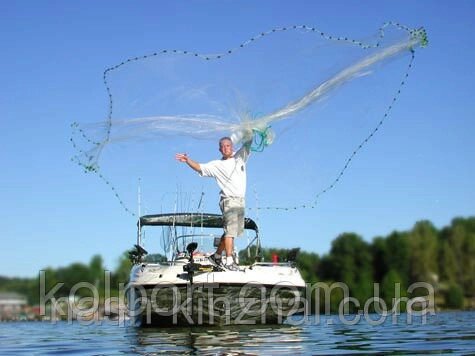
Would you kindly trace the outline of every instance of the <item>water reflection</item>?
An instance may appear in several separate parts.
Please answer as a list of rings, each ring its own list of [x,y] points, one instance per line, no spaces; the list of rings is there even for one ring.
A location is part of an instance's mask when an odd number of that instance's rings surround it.
[[[224,354],[231,355],[254,354],[285,354],[303,351],[304,332],[301,327],[286,325],[277,325],[273,326],[228,326],[224,328],[216,327],[160,328],[151,328],[135,329],[135,347],[133,351],[142,354],[164,353],[169,354],[193,354],[208,355]]]
[[[407,324],[406,316],[401,315],[394,324],[392,319],[387,319],[382,325],[374,325],[363,319],[355,325],[347,325],[339,320],[338,316],[323,316],[317,321],[314,317],[302,325],[246,326],[167,328],[140,328],[120,326],[109,321],[84,325],[77,323],[20,322],[0,323],[0,355],[58,354],[69,353],[93,355],[141,354],[152,355],[158,354],[201,355],[279,355],[364,354],[390,354],[401,355],[424,354],[475,354],[475,312],[446,312],[431,316],[424,322],[417,320]]]
[[[304,355],[331,354],[402,354],[423,354],[466,353],[475,351],[475,331],[472,324],[475,313],[449,313],[433,316],[424,322],[420,320],[413,320],[412,324],[407,323],[403,315],[396,320],[389,319],[379,326],[363,321],[353,325],[346,325],[335,316],[322,317],[318,322],[313,321],[300,325],[211,327],[174,328],[162,329],[155,328],[143,329],[129,329],[132,352],[140,354],[187,354],[214,355],[218,354],[235,355],[268,355],[285,354]]]

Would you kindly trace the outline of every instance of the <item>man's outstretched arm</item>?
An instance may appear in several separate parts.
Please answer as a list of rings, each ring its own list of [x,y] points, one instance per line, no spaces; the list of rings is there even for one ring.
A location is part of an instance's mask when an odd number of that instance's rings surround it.
[[[201,173],[201,167],[199,163],[195,161],[188,157],[186,153],[177,153],[175,156],[176,159],[181,162],[187,163],[188,166],[194,170],[199,173]]]

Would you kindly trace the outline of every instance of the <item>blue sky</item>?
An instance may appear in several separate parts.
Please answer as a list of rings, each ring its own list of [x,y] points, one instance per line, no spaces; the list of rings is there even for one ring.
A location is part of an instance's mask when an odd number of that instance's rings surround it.
[[[468,1],[193,1],[186,2],[131,1],[17,1],[1,3],[0,35],[2,46],[0,61],[0,124],[1,140],[0,161],[2,168],[0,191],[0,276],[34,276],[45,266],[59,267],[76,261],[87,262],[93,254],[102,254],[107,267],[114,268],[119,255],[135,243],[135,218],[125,213],[107,187],[97,178],[83,173],[70,159],[73,153],[69,142],[71,122],[106,114],[107,100],[102,81],[102,70],[127,58],[165,48],[196,48],[204,53],[228,48],[258,33],[279,26],[305,24],[356,38],[372,35],[382,23],[391,20],[413,27],[425,26],[431,43],[427,48],[418,50],[414,69],[396,107],[383,130],[359,156],[338,186],[324,197],[316,209],[294,213],[262,212],[259,216],[264,246],[297,247],[322,254],[328,252],[332,240],[343,231],[355,231],[369,241],[377,235],[385,235],[396,229],[409,229],[417,220],[429,219],[439,227],[449,224],[454,216],[474,216],[475,145],[472,140],[475,129],[475,76],[472,66],[475,60],[475,3]],[[178,167],[167,176],[160,174],[156,176],[156,190],[174,180],[186,187],[188,182],[203,183],[184,167]],[[167,209],[149,201],[147,213]],[[196,152],[211,159],[216,152],[215,143],[210,143],[210,153]],[[285,164],[268,153],[268,163]],[[280,192],[277,180],[270,180],[271,187]],[[312,156],[316,147],[305,147],[305,153]],[[160,165],[165,158],[158,156],[155,164]],[[166,157],[166,164],[173,165],[172,157]]]

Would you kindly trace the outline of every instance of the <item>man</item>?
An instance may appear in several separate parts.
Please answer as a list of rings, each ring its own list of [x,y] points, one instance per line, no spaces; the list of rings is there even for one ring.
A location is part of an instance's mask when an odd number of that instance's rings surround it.
[[[220,201],[219,205],[223,215],[223,222],[224,232],[216,252],[210,258],[214,263],[223,265],[230,270],[240,270],[233,258],[234,238],[242,234],[244,229],[244,215],[246,184],[246,163],[249,156],[252,139],[252,135],[235,154],[232,141],[229,137],[222,137],[219,142],[219,150],[222,155],[221,160],[214,160],[204,164],[196,162],[188,157],[186,153],[176,153],[176,160],[186,163],[190,167],[204,177],[214,177],[220,189]],[[226,256],[222,262],[222,253],[224,249]]]

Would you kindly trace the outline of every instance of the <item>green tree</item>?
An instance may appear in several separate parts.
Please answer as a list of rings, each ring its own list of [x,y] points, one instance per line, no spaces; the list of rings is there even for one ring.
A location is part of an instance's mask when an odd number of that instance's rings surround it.
[[[320,261],[317,268],[317,275],[319,279],[319,280],[326,281],[332,281],[336,280],[336,275],[334,267],[334,263],[330,255],[328,254],[324,254],[320,259]]]
[[[460,286],[456,284],[453,284],[449,286],[446,296],[446,305],[448,308],[457,309],[463,308],[464,302],[463,290]]]
[[[55,274],[57,282],[63,282],[64,286],[58,291],[58,296],[69,296],[71,289],[79,283],[82,282],[90,283],[94,285],[94,280],[91,274],[89,266],[82,263],[77,262],[70,265],[66,267],[62,267],[57,269]],[[77,296],[92,296],[90,289],[85,288],[81,288],[77,290]]]
[[[310,283],[314,283],[318,282],[318,268],[320,260],[319,255],[315,253],[305,252],[303,251],[298,254],[297,259],[297,266],[302,273],[302,276],[305,282]]]
[[[441,239],[447,241],[446,247],[450,248],[450,253],[455,261],[454,266],[448,266],[453,268],[453,271],[449,271],[447,274],[453,275],[453,279],[460,285],[464,284],[463,283],[463,273],[462,262],[464,258],[464,251],[465,229],[463,225],[463,222],[458,219],[453,219],[450,227],[443,229],[441,233]]]
[[[333,273],[334,281],[347,283],[352,295],[362,303],[372,296],[373,287],[372,289],[373,276],[371,252],[369,246],[359,235],[352,233],[345,233],[340,235],[333,241],[330,253],[331,264],[333,268]]]
[[[103,264],[103,258],[99,255],[94,255],[91,259],[89,265],[91,283],[98,289],[100,296],[104,297],[105,277],[105,268]]]
[[[464,245],[464,249],[465,253],[462,261],[465,271],[465,273],[462,278],[462,284],[465,294],[472,297],[475,296],[475,233],[471,233],[467,233]]]
[[[401,282],[406,289],[409,283],[411,257],[410,253],[410,249],[409,238],[408,233],[403,232],[393,231],[386,239],[386,250],[385,259],[387,266],[387,271],[393,270],[397,272],[401,279]]]
[[[447,241],[457,262],[455,268],[456,282],[463,290],[466,296],[475,296],[475,269],[475,218],[457,218],[452,221],[451,227],[446,232]]]
[[[454,283],[459,280],[458,276],[460,267],[453,248],[450,245],[449,241],[443,237],[442,237],[440,241],[439,262],[439,272],[441,281],[448,283]]]
[[[403,279],[396,270],[390,270],[384,277],[381,284],[381,296],[384,300],[389,309],[393,307],[393,298],[400,297],[405,297],[407,293],[406,292],[406,288],[404,284]],[[399,293],[399,295],[396,294]]]
[[[4,277],[0,277],[0,292],[15,292],[26,297],[30,305],[34,305],[38,304],[39,300],[39,295],[38,282],[36,278],[18,278],[14,277],[12,278]]]
[[[123,283],[125,284],[129,281],[129,277],[132,266],[132,264],[130,260],[128,255],[128,251],[127,251],[122,254],[122,255],[118,260],[118,264],[115,270],[114,271],[113,278],[113,282],[114,286],[118,286],[119,283]]]
[[[373,261],[374,281],[377,282],[381,282],[383,278],[386,274],[388,269],[387,262],[388,253],[387,250],[387,240],[382,237],[376,237],[373,241],[371,245],[372,261]]]
[[[94,255],[91,259],[89,265],[92,280],[93,279],[98,279],[102,278],[104,273],[103,258],[99,255]]]
[[[438,242],[437,231],[430,221],[420,221],[415,224],[409,235],[411,251],[411,283],[421,281],[432,283],[437,281],[438,277],[438,266],[437,262],[438,254]]]

